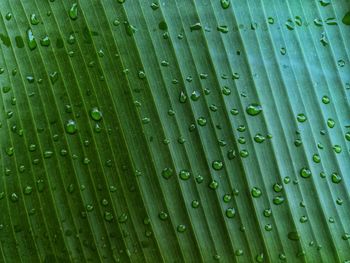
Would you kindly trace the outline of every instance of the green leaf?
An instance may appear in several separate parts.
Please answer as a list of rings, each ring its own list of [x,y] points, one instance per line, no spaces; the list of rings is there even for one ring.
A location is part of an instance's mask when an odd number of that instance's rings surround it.
[[[348,40],[350,36],[350,6],[348,0],[279,0],[179,0],[167,1],[121,0],[52,0],[48,1],[2,0],[0,4],[0,174],[0,262],[212,262],[348,262],[350,258],[350,182],[348,174],[350,167],[350,106],[350,53]]]

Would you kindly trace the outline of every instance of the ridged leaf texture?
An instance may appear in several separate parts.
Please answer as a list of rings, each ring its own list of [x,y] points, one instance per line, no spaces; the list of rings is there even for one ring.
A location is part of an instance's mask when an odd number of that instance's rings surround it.
[[[51,0],[0,0],[0,13],[0,262],[272,262],[350,262],[350,155],[350,2],[345,0]]]

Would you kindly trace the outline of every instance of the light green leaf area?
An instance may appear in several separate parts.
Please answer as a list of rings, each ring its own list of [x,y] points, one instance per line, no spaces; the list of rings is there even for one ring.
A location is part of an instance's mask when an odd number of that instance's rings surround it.
[[[0,0],[0,262],[18,263],[87,262],[294,262],[320,263],[350,262],[350,59],[350,2],[345,0],[21,0]]]

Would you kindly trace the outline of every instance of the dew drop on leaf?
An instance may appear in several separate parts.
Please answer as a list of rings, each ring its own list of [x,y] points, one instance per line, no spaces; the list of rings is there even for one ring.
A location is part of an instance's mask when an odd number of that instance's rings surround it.
[[[253,187],[251,190],[251,193],[252,197],[257,198],[259,198],[262,194],[262,193],[261,189],[257,187]]]
[[[224,10],[225,9],[229,8],[230,4],[230,1],[228,0],[220,0],[221,6]]]
[[[165,168],[161,171],[163,172],[161,173],[163,178],[168,179],[171,177],[172,177],[173,173],[173,172],[172,168],[167,168],[169,167]]]
[[[262,107],[261,105],[256,103],[251,103],[253,104],[248,105],[246,109],[247,114],[253,116],[255,116],[261,113],[262,111]]]
[[[37,46],[37,44],[36,40],[34,36],[31,28],[28,28],[27,31],[27,43],[30,50],[34,50]]]
[[[212,166],[214,170],[218,171],[222,169],[223,167],[223,162],[221,161],[216,160],[212,162]]]
[[[338,184],[342,181],[342,177],[337,173],[332,173],[331,178],[331,179],[333,183]]]
[[[73,3],[69,11],[69,16],[72,20],[76,20],[78,17],[78,5],[77,3]]]
[[[306,118],[305,114],[301,113],[297,115],[297,121],[301,123],[305,122],[307,120],[307,116]]]
[[[191,176],[191,173],[187,170],[181,170],[179,173],[179,175],[180,179],[184,180],[188,180]]]
[[[100,121],[102,118],[102,112],[98,109],[100,108],[94,107],[90,110],[90,115],[92,119],[96,121]]]
[[[225,213],[228,218],[232,218],[235,217],[236,213],[236,210],[235,209],[231,207],[231,208],[226,209],[226,212]]]
[[[36,25],[39,24],[40,21],[39,20],[36,15],[37,14],[32,13],[34,14],[31,14],[30,19],[30,21],[32,25]]]
[[[179,224],[177,227],[177,231],[180,233],[182,233],[186,231],[186,226],[182,224]]]
[[[300,171],[300,176],[304,178],[309,178],[311,175],[311,171],[307,168],[302,168]]]
[[[344,16],[342,20],[342,21],[344,24],[349,26],[350,24],[350,11],[348,11]]]
[[[77,125],[75,121],[73,120],[68,120],[65,125],[65,129],[67,133],[72,134],[76,133],[77,129]]]

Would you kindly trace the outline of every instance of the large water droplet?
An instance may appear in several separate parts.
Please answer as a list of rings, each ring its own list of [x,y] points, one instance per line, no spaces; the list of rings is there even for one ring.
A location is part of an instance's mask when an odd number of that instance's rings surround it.
[[[34,36],[31,28],[28,28],[27,33],[27,40],[28,48],[29,46],[30,50],[34,50],[37,46],[37,44],[36,40]]]
[[[65,128],[66,132],[70,134],[72,134],[76,133],[77,129],[77,125],[75,121],[73,120],[68,120],[66,123]]]
[[[248,105],[246,109],[247,114],[252,115],[250,116],[255,116],[261,113],[262,111],[262,107],[261,105],[256,103],[251,103],[253,104]]]
[[[342,22],[346,25],[350,25],[350,11],[348,11],[344,16],[342,20]]]
[[[72,20],[76,20],[78,17],[78,5],[77,3],[73,3],[69,11],[69,16]]]
[[[251,195],[255,198],[257,198],[261,196],[262,194],[262,193],[261,189],[257,187],[253,187],[251,191]]]

